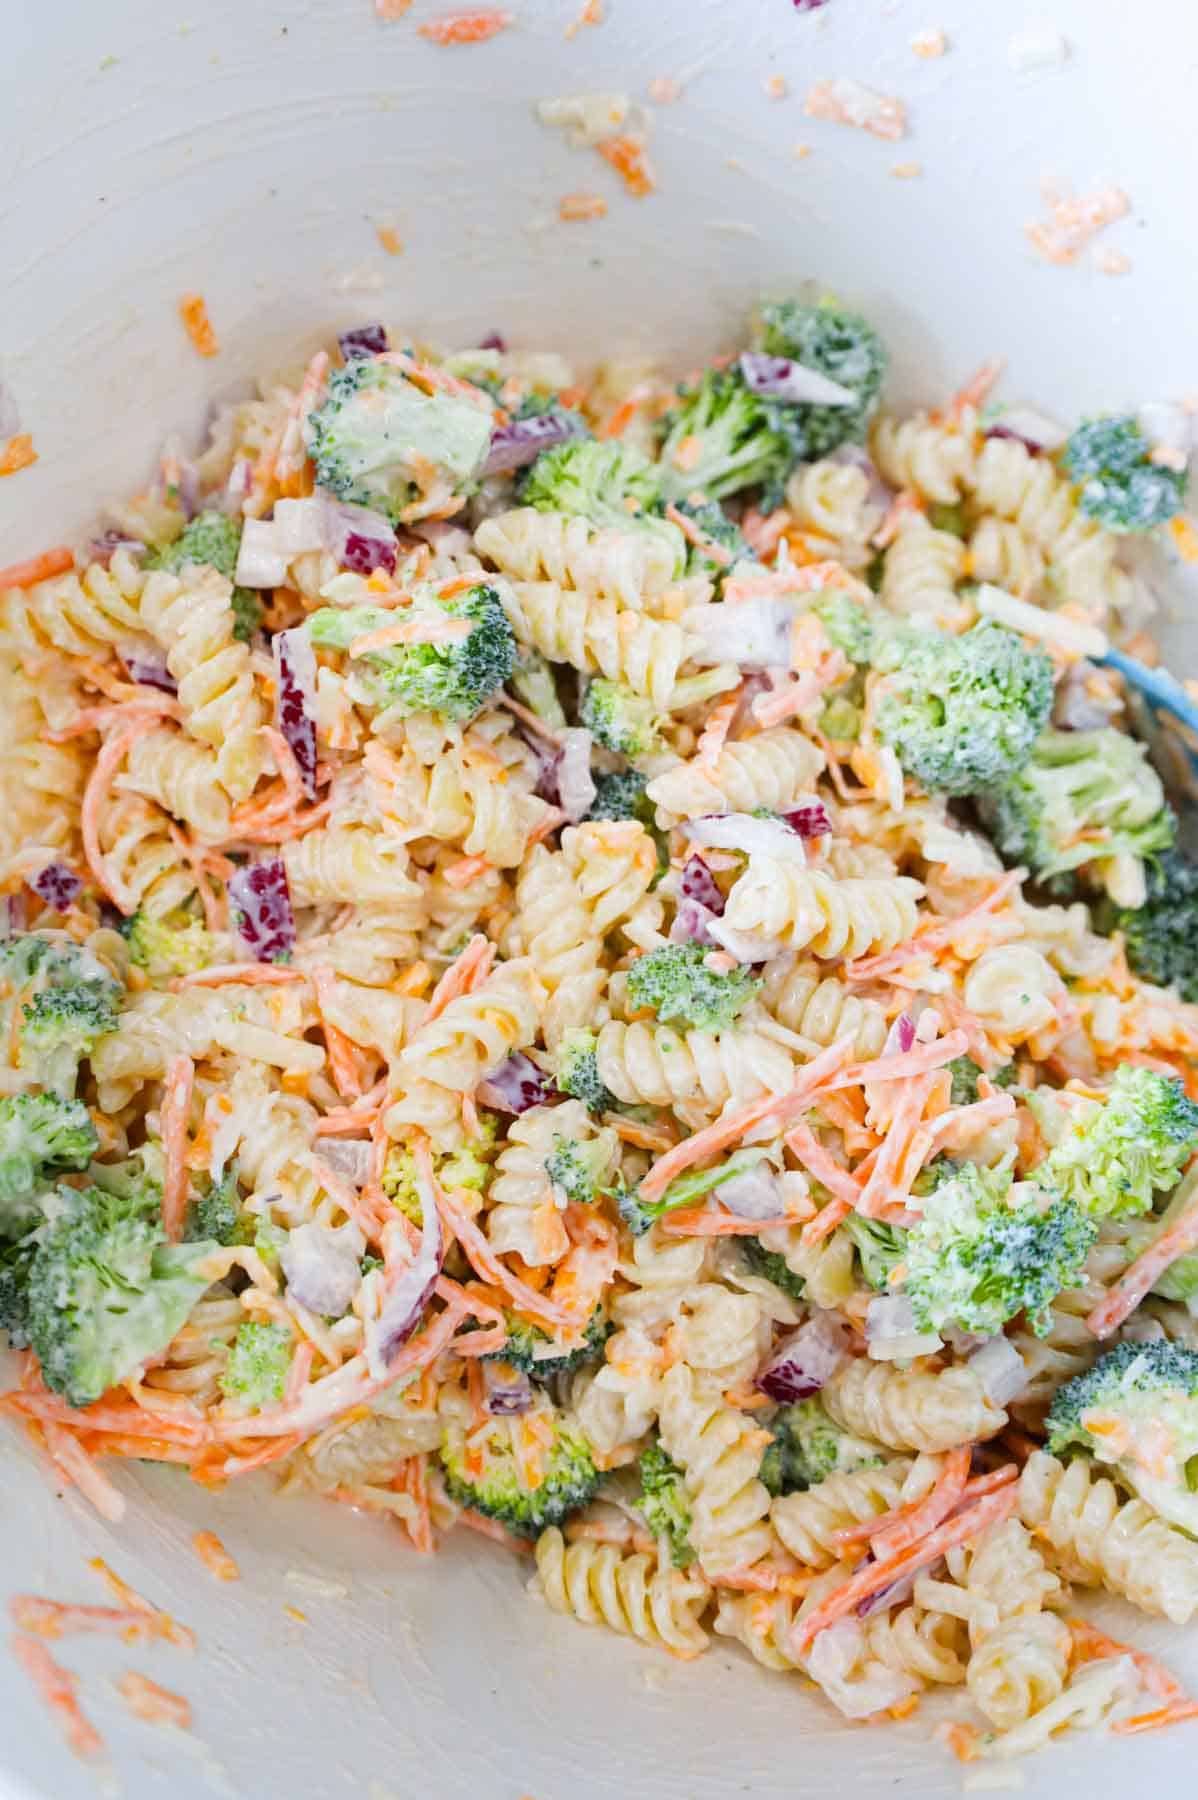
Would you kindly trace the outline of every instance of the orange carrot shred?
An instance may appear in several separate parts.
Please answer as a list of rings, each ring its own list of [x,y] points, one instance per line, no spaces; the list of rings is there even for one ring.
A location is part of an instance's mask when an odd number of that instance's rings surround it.
[[[178,308],[182,322],[196,350],[202,357],[211,358],[218,354],[219,344],[210,320],[206,303],[202,295],[195,293],[188,293],[181,297]]]
[[[608,211],[608,203],[603,196],[587,191],[574,191],[561,196],[558,203],[558,217],[563,222],[581,222],[605,217]]]
[[[193,1089],[195,1068],[192,1059],[184,1054],[174,1058],[168,1067],[160,1113],[162,1141],[165,1159],[162,1199],[163,1228],[169,1241],[177,1243],[181,1239],[185,1221],[188,1187],[188,1175],[186,1158],[188,1113]]]
[[[620,176],[629,194],[635,197],[646,197],[654,191],[655,184],[646,163],[643,144],[631,137],[617,136],[601,140],[594,146]]]
[[[75,560],[73,551],[68,546],[59,546],[46,551],[35,557],[0,569],[0,592],[15,588],[26,588],[73,569]]]
[[[210,1531],[199,1531],[192,1538],[193,1549],[211,1573],[223,1583],[240,1580],[240,1570],[235,1560],[229,1553],[218,1536]]]
[[[418,27],[418,34],[430,41],[443,46],[474,44],[487,41],[512,24],[514,15],[506,9],[489,9],[446,15]]]
[[[106,1747],[100,1734],[83,1713],[76,1697],[78,1678],[58,1663],[37,1639],[15,1634],[10,1640],[10,1647],[61,1729],[69,1747],[79,1757],[102,1755]]]
[[[0,477],[10,476],[36,463],[38,459],[31,435],[22,432],[11,437],[0,457]]]
[[[923,1497],[873,1519],[832,1532],[836,1546],[845,1547],[868,1541],[876,1559],[883,1560],[905,1550],[942,1522],[962,1500],[970,1466],[971,1446],[966,1445],[949,1452],[933,1486]]]
[[[117,1683],[117,1689],[133,1714],[147,1723],[168,1725],[185,1730],[190,1728],[192,1721],[192,1707],[187,1699],[163,1687],[137,1671],[128,1670]]]

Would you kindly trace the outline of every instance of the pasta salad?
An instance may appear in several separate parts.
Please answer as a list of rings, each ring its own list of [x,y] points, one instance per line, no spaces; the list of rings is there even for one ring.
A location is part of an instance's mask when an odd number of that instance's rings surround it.
[[[930,1687],[964,1690],[948,1742],[963,1757],[1016,1755],[1069,1725],[1144,1730],[1195,1710],[1169,1672],[1077,1618],[1073,1588],[1105,1589],[1179,1625],[1198,1611],[1198,1176],[1198,879],[1102,642],[1144,650],[1144,589],[1123,549],[1134,533],[1187,543],[1184,452],[1162,411],[1056,424],[992,400],[993,366],[938,409],[900,420],[879,409],[886,351],[869,323],[833,302],[763,304],[748,346],[672,385],[650,366],[608,364],[584,382],[556,355],[393,343],[381,324],[350,329],[295,380],[223,409],[199,457],[168,445],[154,480],[89,543],[0,571],[0,679],[8,725],[0,846],[0,1310],[21,1374],[3,1401],[63,1480],[118,1519],[120,1457],[178,1462],[213,1490],[254,1470],[398,1522],[417,1553],[464,1526],[531,1560],[547,1606],[691,1658],[726,1636],[768,1669],[808,1676],[847,1717],[906,1716]]]

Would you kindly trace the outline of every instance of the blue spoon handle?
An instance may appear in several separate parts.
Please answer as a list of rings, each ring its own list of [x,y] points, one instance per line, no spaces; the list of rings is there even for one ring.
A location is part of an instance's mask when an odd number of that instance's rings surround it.
[[[1114,647],[1109,647],[1099,661],[1119,671],[1145,698],[1151,705],[1166,711],[1192,731],[1198,744],[1198,706],[1174,677],[1162,670],[1151,668]]]

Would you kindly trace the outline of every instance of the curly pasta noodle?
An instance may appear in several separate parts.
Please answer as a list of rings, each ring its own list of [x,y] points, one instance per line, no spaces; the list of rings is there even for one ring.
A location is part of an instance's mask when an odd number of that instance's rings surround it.
[[[874,1466],[830,1475],[809,1490],[775,1498],[771,1510],[771,1521],[780,1540],[803,1566],[821,1570],[834,1566],[842,1553],[832,1534],[885,1514],[903,1504],[914,1462],[906,1457],[892,1457]]]
[[[955,620],[962,612],[956,594],[956,584],[965,572],[965,548],[960,539],[951,533],[933,528],[922,515],[916,514],[905,521],[884,559],[881,595],[885,604],[899,614],[928,614],[947,620]]]
[[[995,1040],[1012,1045],[1021,1043],[1056,1020],[1058,1003],[1065,997],[1064,984],[1040,951],[1023,942],[986,950],[970,968],[963,985],[962,994],[966,1007],[980,1019]]]
[[[177,993],[150,991],[129,998],[116,1031],[98,1041],[91,1055],[92,1070],[100,1087],[100,1104],[106,1110],[118,1110],[138,1084],[162,1078],[171,1059],[183,1053],[197,1060],[220,1050],[252,1058],[297,1075],[315,1072],[324,1062],[324,1051],[299,1035],[315,1022],[315,1012],[301,985],[262,989],[231,984],[216,990],[194,990]]]
[[[413,1078],[460,1093],[472,1092],[484,1075],[496,1068],[510,1052],[533,1043],[537,1028],[540,1007],[532,985],[535,979],[531,964],[526,959],[503,964],[470,993],[453,998],[438,1018],[419,1028],[399,1056],[400,1079]]]
[[[268,721],[255,684],[249,645],[236,640],[231,584],[211,568],[193,568],[186,583],[160,570],[148,577],[140,601],[140,617],[165,652],[169,671],[176,678],[186,732],[216,751],[216,777],[234,802],[249,797],[267,762],[260,728]]]
[[[1142,1499],[1124,1499],[1109,1478],[1096,1475],[1088,1460],[1079,1456],[1066,1465],[1045,1452],[1035,1451],[1024,1466],[1019,1485],[1019,1510],[1023,1523],[1058,1554],[1064,1574],[1121,1595],[1144,1610],[1180,1624],[1188,1623],[1198,1606],[1198,1544],[1159,1518]]]
[[[849,1033],[853,1034],[855,1055],[863,1059],[877,1057],[885,1044],[888,1027],[884,1011],[879,1002],[861,998],[833,976],[822,974],[817,965],[790,954],[772,959],[766,968],[760,1002],[781,1025],[810,1042],[813,1054]]]
[[[682,664],[699,648],[698,640],[671,621],[654,619],[621,607],[614,597],[604,594],[582,595],[552,582],[521,582],[500,587],[501,598],[517,639],[540,652],[548,661],[568,664],[583,673],[602,675],[648,697],[660,711],[668,710]]]
[[[750,738],[726,743],[710,767],[695,761],[680,764],[653,779],[645,790],[657,809],[657,824],[664,829],[679,821],[715,812],[750,811],[759,806],[775,812],[785,812],[814,782],[824,765],[823,753],[800,732],[790,727],[775,727]]]
[[[657,848],[644,826],[635,820],[619,821],[596,821],[564,829],[561,840],[562,854],[591,920],[591,927],[602,938],[637,909],[658,874]]]
[[[42,735],[45,723],[33,685],[5,654],[0,657],[0,703],[4,711],[5,733],[0,752],[0,774],[5,800],[4,817],[0,827],[0,854],[14,854],[39,841],[57,847],[69,843],[75,834],[79,799],[82,793],[86,773],[84,760],[76,744],[51,744]]]
[[[535,1554],[540,1590],[552,1611],[571,1615],[585,1624],[598,1624],[688,1659],[700,1654],[709,1643],[699,1621],[710,1597],[710,1587],[698,1574],[661,1565],[656,1556],[641,1552],[623,1553],[615,1546],[584,1538],[568,1544],[558,1529],[552,1526],[538,1537]]]
[[[705,1282],[685,1292],[676,1329],[683,1360],[702,1379],[711,1381],[722,1392],[751,1380],[767,1355],[772,1334],[770,1314],[757,1297],[748,1293],[737,1293],[718,1282]]]
[[[559,1141],[589,1142],[600,1136],[608,1146],[608,1164],[613,1163],[616,1142],[611,1132],[598,1132],[580,1101],[570,1099],[559,1106],[538,1105],[512,1121],[504,1145],[496,1157],[494,1175],[488,1191],[487,1234],[493,1249],[500,1254],[516,1252],[529,1267],[545,1266],[559,1259],[570,1247],[545,1164]]]
[[[507,576],[524,582],[548,581],[584,594],[608,596],[631,610],[644,610],[647,601],[670,588],[681,574],[685,559],[680,535],[670,530],[595,528],[585,518],[521,507],[484,521],[475,532],[475,544]]]
[[[910,1604],[877,1614],[861,1624],[860,1659],[915,1678],[922,1685],[958,1685],[966,1678],[966,1648],[962,1624],[951,1616]],[[713,1626],[716,1633],[734,1638],[763,1666],[778,1671],[801,1669],[801,1665],[791,1657],[786,1646],[798,1614],[799,1602],[787,1595],[743,1596],[721,1592]]]
[[[122,548],[113,555],[109,568],[93,561],[80,574],[73,571],[25,589],[9,589],[3,599],[3,627],[11,642],[33,652],[51,645],[73,656],[107,657],[114,648],[135,646],[148,638],[138,605],[146,578],[128,550]]]
[[[386,905],[418,900],[422,891],[407,872],[408,856],[402,845],[384,833],[351,826],[319,827],[285,843],[281,851],[293,902],[304,907],[336,901]]]
[[[169,831],[167,818],[160,808],[133,795],[110,795],[102,802],[98,822],[99,843],[112,889],[131,913],[143,907],[150,918],[163,918],[182,906],[195,891],[195,874]]]
[[[1017,524],[987,515],[973,529],[968,541],[969,572],[975,580],[992,583],[1026,599],[1039,589],[1045,573],[1044,556],[1039,546],[1025,535]]]
[[[866,470],[856,464],[823,459],[798,467],[786,484],[786,505],[801,528],[834,541],[837,560],[850,569],[867,565],[874,553],[868,542],[880,522],[881,510],[870,498],[870,481]]]
[[[158,728],[137,740],[131,748],[124,771],[115,779],[114,788],[153,800],[177,820],[191,827],[200,839],[220,843],[229,837],[231,818],[229,799],[216,780],[216,759],[212,752],[168,727]]]
[[[298,940],[293,955],[293,964],[301,969],[316,964],[329,967],[333,972],[365,986],[382,987],[394,981],[404,967],[415,960],[420,946],[420,932],[425,922],[424,893],[395,905],[354,908],[348,918],[338,918],[335,927]]]
[[[871,438],[874,459],[883,478],[894,487],[910,490],[934,502],[952,506],[972,483],[975,461],[973,416],[965,415],[958,428],[937,424],[920,414],[901,422],[887,416],[878,417]]]
[[[592,1023],[597,1017],[608,974],[602,963],[603,943],[589,907],[564,854],[536,844],[530,851],[517,882],[514,913],[503,941],[510,954],[534,956],[538,974],[550,996],[545,1016],[545,1038],[550,1049],[554,1049],[567,1031]]]
[[[368,779],[378,819],[402,841],[425,837],[454,842],[465,856],[481,855],[497,868],[511,868],[521,863],[529,841],[554,816],[547,804],[507,772],[497,780],[494,760],[474,759],[460,746],[429,767],[406,746],[399,757],[392,758],[383,775],[368,763]]]
[[[980,511],[1013,522],[1028,541],[1046,555],[1048,578],[1062,599],[1102,608],[1119,607],[1125,602],[1129,579],[1113,565],[1118,542],[1112,535],[1078,513],[1072,488],[1047,457],[1032,453],[1018,440],[990,437],[983,446],[976,461],[971,502]]]
[[[764,856],[751,856],[746,870],[729,892],[724,919],[732,929],[790,950],[807,949],[820,958],[857,957],[896,946],[913,935],[918,918],[917,901],[924,888],[910,877],[893,876],[885,879],[838,880],[816,869],[805,869]]]
[[[617,1099],[627,1104],[667,1105],[698,1101],[710,1108],[720,1108],[730,1099],[750,1099],[764,1091],[783,1092],[792,1084],[793,1068],[789,1054],[776,1042],[748,1028],[735,1028],[718,1035],[705,1031],[676,1032],[667,1026],[609,1020],[598,1032],[597,1055],[600,1077]]]
[[[838,1371],[823,1390],[823,1400],[831,1416],[850,1431],[893,1448],[931,1452],[944,1451],[962,1443],[993,1437],[1005,1425],[1008,1416],[988,1400],[977,1374],[965,1364],[937,1370],[917,1361],[907,1368],[855,1358]]]
[[[682,1467],[693,1516],[689,1535],[705,1574],[715,1576],[751,1565],[767,1554],[773,1539],[769,1524],[770,1497],[757,1476],[767,1433],[700,1386],[693,1371],[677,1362],[662,1380],[659,1419],[660,1438],[668,1454]]]
[[[146,1372],[139,1397],[143,1404],[153,1407],[151,1395],[182,1396],[199,1408],[211,1405],[220,1397],[220,1381],[234,1336],[247,1316],[238,1298],[222,1285],[215,1286],[195,1305],[186,1323],[167,1347],[163,1361]]]

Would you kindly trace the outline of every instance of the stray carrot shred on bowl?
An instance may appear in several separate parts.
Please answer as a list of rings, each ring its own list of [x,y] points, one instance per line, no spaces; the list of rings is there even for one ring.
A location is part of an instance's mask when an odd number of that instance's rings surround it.
[[[219,353],[219,344],[208,314],[207,306],[203,296],[197,293],[189,293],[180,298],[178,310],[185,329],[198,353],[204,357],[213,357]]]
[[[628,192],[635,197],[646,197],[654,191],[655,185],[646,163],[643,144],[631,137],[619,136],[600,140],[595,147],[621,177]]]
[[[506,9],[489,9],[447,15],[418,27],[418,34],[432,42],[445,46],[471,44],[487,41],[512,24],[514,15]]]
[[[559,219],[566,222],[595,219],[606,216],[608,209],[607,202],[601,195],[581,191],[564,194],[559,201],[558,208]]]
[[[12,436],[0,457],[0,477],[14,474],[25,468],[30,466],[38,460],[31,435],[24,433]]]
[[[217,1579],[226,1582],[240,1580],[240,1569],[219,1538],[209,1530],[195,1533],[192,1542],[194,1550],[209,1570]]]

